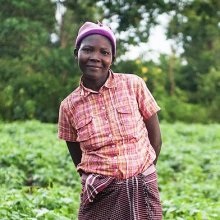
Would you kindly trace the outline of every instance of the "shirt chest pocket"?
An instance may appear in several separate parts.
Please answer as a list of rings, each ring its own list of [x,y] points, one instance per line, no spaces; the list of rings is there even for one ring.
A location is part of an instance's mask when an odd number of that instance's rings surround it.
[[[82,142],[88,140],[93,136],[95,132],[94,131],[94,127],[93,118],[90,116],[82,118],[81,119],[80,117],[77,123],[76,124],[77,137],[76,141],[78,142]]]
[[[120,128],[120,134],[121,132],[122,136],[132,138],[135,136],[135,127],[136,119],[134,109],[133,109],[129,106],[118,106],[116,109],[118,117],[118,118],[120,125],[119,130]]]

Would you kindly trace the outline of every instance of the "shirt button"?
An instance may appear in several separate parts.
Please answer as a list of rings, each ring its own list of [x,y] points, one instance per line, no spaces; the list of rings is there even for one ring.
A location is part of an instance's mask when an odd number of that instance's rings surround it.
[[[115,160],[118,158],[115,156],[114,159]]]
[[[105,108],[103,105],[102,109],[104,110]]]
[[[110,139],[112,136],[112,134],[109,134]]]

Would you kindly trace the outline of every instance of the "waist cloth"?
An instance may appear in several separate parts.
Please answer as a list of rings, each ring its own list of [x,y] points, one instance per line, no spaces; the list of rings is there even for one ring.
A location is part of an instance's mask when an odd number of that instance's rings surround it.
[[[82,174],[82,186],[81,201],[78,216],[79,220],[162,220],[162,209],[159,194],[157,180],[157,174],[154,165],[151,165],[147,170],[142,173],[127,179],[120,180],[113,177],[105,176],[97,174]]]

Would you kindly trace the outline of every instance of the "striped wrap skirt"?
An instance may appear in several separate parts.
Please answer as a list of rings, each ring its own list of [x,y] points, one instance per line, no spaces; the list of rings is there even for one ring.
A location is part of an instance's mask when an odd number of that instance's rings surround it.
[[[78,217],[79,220],[162,220],[162,209],[160,201],[157,180],[157,175],[155,170],[154,172],[148,175],[140,174],[136,176],[123,180],[118,180],[114,178],[95,174],[83,175],[82,178],[82,185],[81,202]]]

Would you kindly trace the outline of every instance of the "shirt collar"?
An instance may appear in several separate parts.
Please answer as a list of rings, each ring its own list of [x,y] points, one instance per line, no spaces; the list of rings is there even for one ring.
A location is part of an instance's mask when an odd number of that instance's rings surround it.
[[[80,82],[81,94],[80,92],[81,96],[87,97],[85,96],[87,96],[91,93],[95,93],[97,94],[105,87],[109,89],[116,87],[117,85],[115,81],[115,79],[114,74],[112,70],[109,70],[109,75],[105,83],[100,89],[99,91],[95,91],[91,89],[85,87],[82,82],[82,77]]]

